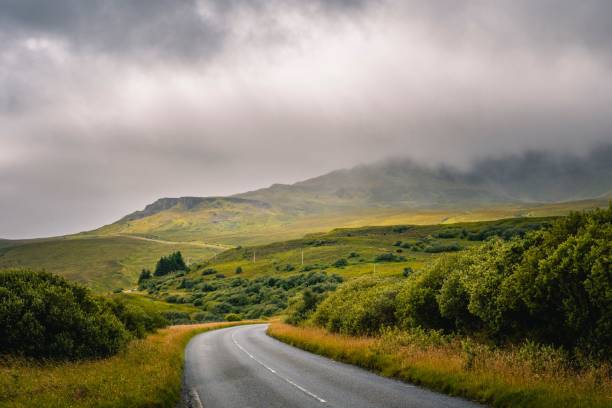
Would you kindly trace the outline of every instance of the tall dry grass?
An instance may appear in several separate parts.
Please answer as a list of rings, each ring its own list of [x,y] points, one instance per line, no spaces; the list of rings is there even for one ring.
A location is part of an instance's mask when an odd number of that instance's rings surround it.
[[[357,365],[390,377],[397,378],[445,393],[468,398],[498,407],[585,407],[612,407],[612,382],[610,366],[603,366],[577,371],[567,366],[564,359],[551,350],[545,350],[532,346],[502,350],[492,348],[467,340],[451,339],[419,332],[412,333],[396,331],[389,331],[378,337],[357,337],[334,334],[320,328],[296,327],[275,321],[268,329],[268,334],[280,340],[303,349],[341,361]]]
[[[241,322],[173,326],[159,331],[144,339],[131,342],[126,350],[110,358],[90,361],[72,362],[39,362],[17,358],[5,358],[0,361],[0,407],[175,407],[180,397],[184,347],[194,335],[219,328],[251,323]]]

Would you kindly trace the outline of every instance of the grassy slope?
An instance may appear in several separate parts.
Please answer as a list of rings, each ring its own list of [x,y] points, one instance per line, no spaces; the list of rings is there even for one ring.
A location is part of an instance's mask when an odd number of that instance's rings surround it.
[[[214,323],[184,326],[172,326],[142,340],[134,340],[124,352],[110,358],[92,361],[57,363],[38,363],[15,359],[0,362],[0,407],[136,407],[175,407],[179,401],[182,377],[183,357],[183,350],[190,338],[201,332],[250,322]]]
[[[534,370],[530,365],[520,361],[517,355],[508,351],[476,356],[476,362],[472,368],[466,369],[466,358],[460,344],[426,347],[399,345],[392,339],[365,337],[352,337],[329,333],[322,329],[298,327],[274,322],[268,329],[268,334],[291,345],[344,362],[361,366],[387,376],[394,377],[452,395],[460,396],[486,403],[496,407],[524,407],[545,408],[576,407],[612,407],[612,385],[609,380],[596,373],[577,375],[547,368]]]
[[[317,270],[324,269],[327,273],[340,275],[347,279],[374,273],[378,276],[400,276],[406,266],[418,270],[426,263],[431,261],[438,254],[402,249],[401,253],[396,252],[399,248],[393,245],[398,241],[405,243],[414,243],[448,228],[465,229],[469,231],[477,231],[492,225],[513,227],[547,221],[547,218],[529,218],[525,219],[510,219],[498,221],[444,225],[411,226],[398,230],[396,226],[368,227],[353,229],[338,229],[322,234],[312,234],[300,239],[278,242],[259,246],[235,248],[224,252],[198,267],[192,268],[192,272],[174,279],[170,278],[162,291],[155,295],[164,298],[169,295],[184,295],[189,293],[191,289],[178,289],[179,282],[184,279],[211,281],[217,280],[215,275],[201,276],[204,269],[212,268],[229,278],[238,277],[249,279],[264,276],[288,276],[298,273],[304,268],[301,264],[302,249],[304,253],[304,266]],[[433,242],[444,244],[458,243],[463,247],[481,244],[481,242],[455,238],[434,238]],[[390,252],[406,257],[406,261],[392,262],[373,262],[376,256]],[[347,259],[349,265],[342,267],[334,267],[333,263],[342,258]],[[237,276],[235,270],[240,266],[243,272]],[[287,264],[296,268],[292,271],[286,271]],[[253,251],[257,260],[253,262]],[[358,256],[351,257],[353,251]],[[208,295],[204,294],[205,301]]]
[[[608,200],[602,199],[554,204],[521,206],[517,205],[503,205],[465,209],[451,209],[423,210],[400,208],[346,208],[339,210],[332,207],[324,211],[311,212],[297,210],[285,211],[276,207],[268,208],[227,204],[220,208],[205,207],[186,210],[179,207],[170,209],[136,220],[118,222],[101,228],[91,233],[102,235],[131,234],[152,237],[174,241],[194,241],[235,245],[255,245],[284,240],[299,238],[309,233],[324,232],[334,228],[405,224],[423,225],[460,222],[494,220],[513,217],[530,216],[563,215],[570,211],[607,206]]]
[[[121,287],[128,288],[135,286],[138,274],[143,267],[151,268],[161,256],[180,249],[188,261],[195,262],[205,260],[220,251],[218,249],[182,244],[164,244],[125,237],[84,237],[82,238],[63,238],[18,242],[13,242],[12,246],[0,250],[0,267],[25,267],[46,270],[85,284],[97,291],[106,291]]]
[[[238,212],[229,204],[219,208],[187,211],[175,208],[141,219],[107,226],[91,233],[50,239],[19,241],[0,241],[0,267],[21,267],[42,268],[83,283],[97,291],[134,287],[139,270],[144,267],[152,268],[159,257],[176,250],[181,250],[189,262],[200,262],[223,250],[223,247],[208,247],[203,244],[256,245],[299,238],[308,233],[327,231],[337,227],[358,227],[366,225],[431,224],[500,219],[505,217],[556,215],[564,214],[571,210],[607,205],[607,200],[588,200],[579,202],[546,205],[526,208],[511,206],[478,209],[473,211],[376,209],[353,210],[345,212],[313,215],[283,214],[267,208],[262,210],[252,206],[242,206]],[[273,262],[297,263],[301,254],[295,249],[273,259],[263,259],[253,264],[246,263],[246,274],[257,273],[261,274],[273,271]],[[305,253],[306,261],[326,262],[342,255],[348,247],[335,250],[324,248],[306,248]],[[133,234],[173,241],[195,241],[190,244],[183,242],[172,244],[141,240],[115,234]],[[338,271],[343,275],[362,274],[373,268],[363,266]],[[238,264],[245,264],[241,259],[218,266],[224,272],[232,272]],[[397,265],[391,266],[380,266],[380,273],[398,273]],[[409,265],[414,267],[426,260],[427,256],[414,256]],[[376,243],[363,251],[369,256],[374,253]]]

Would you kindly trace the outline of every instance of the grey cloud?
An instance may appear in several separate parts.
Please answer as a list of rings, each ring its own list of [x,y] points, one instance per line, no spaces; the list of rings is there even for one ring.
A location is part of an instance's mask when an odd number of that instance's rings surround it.
[[[89,52],[126,54],[159,56],[203,57],[215,52],[222,43],[224,27],[217,21],[207,20],[198,14],[196,1],[190,0],[171,1],[159,0],[95,0],[84,2],[76,0],[60,0],[51,2],[31,0],[4,1],[0,7],[0,30],[11,32],[18,38],[33,36],[49,36],[61,39],[78,50]]]
[[[609,80],[612,30],[607,18],[612,12],[609,1],[520,1],[298,0],[210,0],[202,1],[126,0],[56,1],[0,0],[0,159],[0,238],[67,233],[108,223],[162,196],[233,194],[278,182],[293,182],[335,169],[392,156],[409,156],[423,162],[469,166],[475,159],[530,150],[581,153],[601,142],[612,142],[612,85]],[[44,43],[24,44],[29,37],[50,41]]]
[[[319,0],[310,2],[274,0],[181,0],[177,1],[157,0],[93,0],[85,2],[77,0],[40,1],[36,0],[3,0],[0,4],[0,31],[10,38],[21,39],[36,36],[49,36],[64,41],[77,51],[99,53],[111,53],[148,60],[152,58],[167,57],[183,60],[204,59],[214,56],[223,46],[232,22],[232,15],[246,8],[254,13],[273,13],[276,8],[288,7],[309,10],[319,13],[342,13],[361,8],[367,0]],[[269,30],[274,27],[260,26],[259,31]]]

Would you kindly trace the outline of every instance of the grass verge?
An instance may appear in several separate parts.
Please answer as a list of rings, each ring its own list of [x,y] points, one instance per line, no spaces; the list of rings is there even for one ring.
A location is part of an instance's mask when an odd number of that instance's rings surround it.
[[[184,349],[189,340],[197,334],[220,328],[245,324],[256,323],[253,321],[210,323],[194,325],[179,325],[160,330],[144,339],[131,342],[126,350],[113,357],[99,360],[75,362],[37,362],[16,358],[0,359],[0,407],[174,407],[178,403],[180,396],[184,355]]]
[[[554,408],[569,407],[592,408],[612,407],[612,381],[604,369],[578,373],[548,367],[545,362],[539,365],[523,360],[513,351],[488,351],[472,348],[467,351],[460,344],[422,345],[399,341],[398,335],[375,337],[357,337],[334,334],[318,328],[297,327],[274,321],[269,327],[268,334],[279,340],[308,351],[340,361],[360,366],[386,376],[396,378],[454,396],[460,396],[496,407],[523,407]]]

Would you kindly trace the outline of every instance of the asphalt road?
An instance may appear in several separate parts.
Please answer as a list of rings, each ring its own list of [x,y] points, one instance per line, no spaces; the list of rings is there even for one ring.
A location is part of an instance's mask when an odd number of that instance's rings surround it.
[[[291,347],[264,334],[268,325],[250,325],[217,330],[198,335],[191,340],[186,349],[183,404],[194,408],[249,407],[281,408],[330,407],[371,408],[396,407],[443,407],[469,408],[481,406],[465,400],[450,397],[397,381],[381,377],[356,367],[344,364]]]

